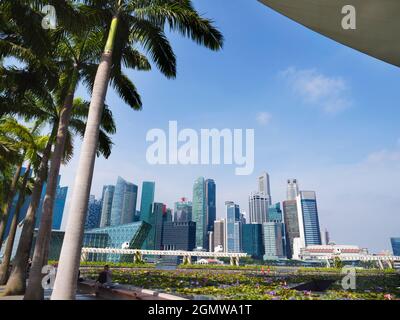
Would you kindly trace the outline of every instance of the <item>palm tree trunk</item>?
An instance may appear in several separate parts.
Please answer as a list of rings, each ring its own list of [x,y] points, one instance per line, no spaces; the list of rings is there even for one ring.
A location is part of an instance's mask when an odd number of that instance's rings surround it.
[[[33,256],[32,267],[30,271],[28,285],[24,298],[26,300],[43,300],[43,289],[41,284],[42,278],[42,267],[47,263],[46,259],[49,248],[50,236],[52,228],[53,212],[54,202],[61,163],[63,157],[68,128],[72,112],[73,100],[79,74],[77,65],[73,72],[68,93],[65,99],[61,112],[58,129],[55,147],[50,162],[50,167],[46,190],[46,194],[43,202],[43,206],[41,220],[34,252]]]
[[[0,218],[0,248],[1,248],[3,241],[4,234],[8,219],[13,200],[16,192],[17,186],[18,181],[22,170],[22,162],[17,168],[12,181],[10,189],[8,195],[6,204],[3,212]]]
[[[48,167],[48,163],[50,156],[55,133],[59,127],[55,123],[52,133],[45,149],[43,152],[41,161],[31,198],[31,201],[24,222],[23,227],[14,262],[13,268],[4,291],[4,295],[20,295],[25,294],[28,263],[32,244],[36,213],[39,205],[44,183],[47,179]]]
[[[12,253],[13,246],[17,229],[20,212],[22,207],[25,200],[25,191],[30,174],[31,166],[30,162],[26,169],[23,179],[22,185],[20,189],[17,203],[8,236],[5,250],[1,266],[0,267],[0,285],[4,285],[7,281],[7,278],[9,274],[9,270]]]
[[[110,75],[112,64],[112,52],[114,45],[118,23],[118,13],[112,21],[107,43],[96,74],[93,91],[85,133],[82,145],[78,168],[76,175],[71,203],[71,207],[59,261],[58,269],[51,300],[71,300],[75,299],[84,229],[91,186],[98,143],[99,131],[105,100],[110,79]]]

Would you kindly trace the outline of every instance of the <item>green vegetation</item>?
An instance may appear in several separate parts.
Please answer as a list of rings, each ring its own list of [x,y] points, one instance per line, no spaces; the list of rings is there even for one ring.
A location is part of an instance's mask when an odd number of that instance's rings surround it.
[[[118,270],[112,270],[113,276],[113,281],[122,284],[129,284],[139,287],[173,293],[192,298],[196,296],[208,296],[213,299],[234,300],[330,300],[336,299],[343,300],[382,300],[390,298],[395,299],[400,297],[400,277],[396,274],[358,275],[357,280],[357,289],[353,291],[347,291],[342,288],[340,283],[342,276],[338,274],[302,275],[269,276],[258,272],[220,272],[213,270],[186,270],[182,269],[173,271],[147,270]],[[298,284],[315,280],[335,280],[334,285],[325,293],[315,293],[307,291],[297,291],[292,288]],[[97,269],[88,269],[83,271],[85,277],[95,279],[97,275]]]

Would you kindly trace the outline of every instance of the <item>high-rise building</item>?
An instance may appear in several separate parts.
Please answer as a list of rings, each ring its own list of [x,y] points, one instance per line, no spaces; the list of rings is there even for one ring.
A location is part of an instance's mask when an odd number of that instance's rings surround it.
[[[208,244],[209,252],[214,252],[214,233],[213,231],[209,231],[208,234],[209,246]]]
[[[192,202],[187,199],[183,197],[180,201],[175,203],[174,216],[174,222],[185,222],[192,221]]]
[[[325,245],[329,245],[330,241],[330,236],[329,231],[325,228],[323,239],[324,239],[324,243]]]
[[[216,186],[215,181],[211,179],[207,179],[205,182],[206,194],[206,204],[207,226],[207,231],[213,231],[214,223],[216,219]]]
[[[111,185],[109,185],[103,187],[102,206],[101,218],[100,225],[101,228],[105,227],[110,226],[111,222],[111,212],[113,199],[115,190],[115,186]]]
[[[240,214],[240,209],[238,205],[231,201],[225,202],[226,208],[226,226],[225,224],[226,230],[225,234],[226,236],[226,252],[241,252],[242,247]]]
[[[68,187],[60,187],[60,181],[61,177],[59,174],[57,183],[56,194],[53,210],[53,215],[52,230],[60,230],[62,222],[63,214],[64,212],[66,199],[68,191]],[[42,214],[43,204],[46,192],[47,186],[45,182],[42,191],[41,200],[39,204],[37,213],[36,214],[36,219],[35,228],[39,228],[41,218]],[[26,211],[24,216],[25,218]]]
[[[143,221],[149,222],[153,211],[153,207],[155,191],[155,182],[152,182],[144,181],[142,185],[141,203],[140,214],[140,219]]]
[[[242,224],[242,251],[247,254],[256,259],[262,259],[264,252],[264,247],[262,229],[262,224]]]
[[[195,222],[190,221],[184,222],[173,222],[169,221],[164,223],[163,229],[162,240],[162,246],[163,250],[177,250],[192,251],[195,249],[196,237],[196,226]]]
[[[277,203],[269,207],[268,212],[268,222],[283,222],[283,216],[280,203]]]
[[[298,184],[297,179],[288,179],[287,182],[287,199],[285,200],[296,200],[296,198],[299,192],[299,188]]]
[[[56,195],[54,204],[53,215],[53,230],[60,230],[62,222],[65,205],[68,191],[68,187],[57,187]]]
[[[301,242],[302,246],[305,247],[311,245],[322,245],[321,236],[318,213],[316,194],[314,191],[301,191],[297,197],[297,206],[299,225],[299,230]]]
[[[115,226],[130,223],[134,221],[134,216],[136,211],[136,207],[138,187],[135,185],[126,181],[119,176],[116,184],[113,199],[111,213],[111,226]]]
[[[152,220],[151,218],[152,226],[147,241],[147,250],[161,250],[162,248],[163,226],[167,219],[167,212],[166,207],[163,203],[159,203],[155,202],[153,206]]]
[[[288,200],[283,202],[284,221],[285,225],[286,239],[286,252],[288,258],[292,258],[294,245],[294,239],[300,237],[299,228],[299,222],[298,217],[297,204],[296,200]]]
[[[19,193],[17,192],[13,199],[11,207],[9,216],[7,221],[4,236],[3,240],[4,239],[5,240],[9,233],[9,232],[11,225],[16,209],[17,204],[19,197]],[[31,200],[31,196],[26,194],[25,195],[25,199],[23,204],[21,208],[20,207],[18,223],[20,223],[25,217],[27,213]],[[25,175],[26,169],[25,167],[22,167],[20,175],[21,177]],[[32,173],[32,169],[30,173],[29,172],[29,177],[30,177]]]
[[[246,224],[247,222],[246,217],[246,213],[243,211],[241,211],[240,218],[240,220],[242,224]]]
[[[155,222],[153,213],[154,211],[153,205],[154,207],[155,186],[155,182],[144,181],[142,185],[141,203],[140,216],[140,221],[144,221],[154,227],[152,229],[149,233],[147,238],[144,242],[142,248],[145,249],[150,250],[154,249],[154,228]]]
[[[225,227],[226,221],[223,219],[219,220],[216,220],[214,223],[214,230],[213,234],[214,242],[214,250],[218,248],[222,247],[223,252],[227,251],[226,250],[226,245],[225,243],[226,237],[225,233],[226,229]]]
[[[97,200],[94,195],[91,195],[89,199],[88,205],[88,209],[84,229],[85,227],[85,230],[91,229],[98,228],[100,227],[102,208],[102,202],[101,200]]]
[[[206,194],[205,181],[203,177],[199,177],[195,182],[193,188],[193,203],[192,216],[193,220],[196,224],[196,247],[199,248],[207,249],[208,245],[207,232],[208,227],[207,223]]]
[[[391,244],[393,252],[393,255],[396,256],[400,256],[400,237],[395,237],[391,238]]]
[[[269,202],[269,205],[273,204],[272,203],[271,194],[270,183],[270,179],[268,173],[264,172],[258,177],[258,191],[266,196]]]
[[[268,197],[263,193],[258,192],[254,192],[250,194],[249,199],[249,222],[252,224],[261,224],[268,221],[268,208],[270,204],[270,201]]]
[[[267,222],[262,225],[263,230],[264,250],[264,260],[271,260],[285,258],[284,243],[282,235],[283,235],[283,224],[279,222]]]

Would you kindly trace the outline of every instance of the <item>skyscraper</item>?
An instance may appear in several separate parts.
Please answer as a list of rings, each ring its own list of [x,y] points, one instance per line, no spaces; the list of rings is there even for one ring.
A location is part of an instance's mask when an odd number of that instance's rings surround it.
[[[268,221],[268,208],[270,204],[269,199],[265,194],[258,192],[254,192],[250,194],[249,199],[249,222],[253,224],[261,224]]]
[[[283,224],[279,222],[267,222],[263,224],[263,232],[264,248],[265,252],[264,256],[264,260],[272,260],[276,259],[285,258],[284,246],[284,242],[282,237],[283,233]]]
[[[226,247],[225,240],[226,242],[225,227],[226,221],[223,219],[219,220],[216,220],[214,223],[214,231],[213,235],[214,245],[214,250],[218,247],[220,247],[221,246],[224,252],[226,251]]]
[[[205,181],[203,177],[199,177],[195,182],[193,188],[193,203],[192,216],[193,220],[196,224],[196,247],[199,248],[207,249],[208,245],[207,232],[208,227],[207,222],[206,199],[206,194]]]
[[[242,251],[248,254],[252,257],[256,259],[261,259],[264,254],[264,247],[262,229],[262,224],[242,224]]]
[[[103,187],[102,206],[102,208],[100,226],[102,228],[109,226],[110,226],[111,222],[111,213],[113,198],[115,190],[115,186],[109,185]]]
[[[400,237],[395,238],[394,236],[392,239],[391,237],[391,244],[393,252],[393,255],[396,256],[400,256]]]
[[[113,198],[111,212],[111,226],[116,226],[118,225],[130,223],[134,221],[134,217],[136,210],[137,195],[138,187],[135,185],[126,181],[123,178],[119,177],[118,178]]]
[[[140,221],[144,221],[152,226],[152,228],[143,244],[142,248],[145,249],[150,250],[154,249],[154,232],[155,220],[153,215],[153,211],[155,190],[155,182],[144,181],[142,185],[141,203],[140,214]]]
[[[283,202],[284,221],[285,225],[286,237],[286,252],[288,258],[292,258],[294,242],[294,239],[300,237],[299,228],[299,222],[298,217],[297,204],[296,200],[288,200]]]
[[[296,200],[296,198],[299,192],[299,189],[297,179],[288,179],[287,182],[287,200]]]
[[[65,205],[68,191],[68,187],[60,187],[58,186],[57,188],[55,202],[54,201],[53,218],[53,230],[60,230],[62,222]]]
[[[258,192],[262,193],[268,200],[269,205],[273,204],[272,203],[271,194],[270,183],[270,179],[268,173],[264,172],[258,177]]]
[[[141,221],[145,221],[149,223],[153,209],[154,198],[155,192],[155,182],[152,182],[144,181],[142,185],[141,203],[140,214],[140,219]]]
[[[321,235],[319,221],[317,204],[316,195],[314,191],[301,191],[297,197],[297,206],[299,225],[299,231],[300,235],[301,243],[303,247],[311,245],[321,245]]]
[[[166,206],[162,203],[154,203],[153,208],[152,219],[152,227],[149,234],[147,242],[147,250],[161,250],[162,248],[163,227],[165,222],[167,221],[167,215]]]
[[[195,229],[196,227],[194,222],[190,221],[186,222],[165,222],[163,227],[162,242],[162,246],[163,250],[177,250],[192,251],[195,247]]]
[[[185,222],[192,221],[192,202],[185,198],[181,198],[180,202],[175,202],[174,217],[174,222]]]
[[[268,221],[271,222],[283,222],[283,216],[280,203],[277,203],[269,207],[268,212]]]
[[[94,195],[90,195],[90,196],[88,204],[88,210],[87,214],[84,228],[86,230],[90,229],[99,228],[101,220],[101,216],[102,210],[101,200],[97,200]]]
[[[325,228],[324,234],[323,238],[324,242],[325,245],[329,245],[330,241],[330,236],[329,231]]]
[[[226,252],[241,252],[242,246],[241,232],[240,211],[239,205],[238,205],[231,201],[225,202],[226,210],[226,233],[225,231],[226,239]]]
[[[216,186],[215,181],[211,179],[207,179],[205,182],[206,192],[206,203],[207,225],[207,231],[213,231],[214,223],[216,219]]]
[[[62,222],[63,214],[64,212],[66,199],[68,191],[68,187],[60,187],[61,174],[59,175],[57,184],[56,193],[53,210],[53,217],[52,230],[60,230]],[[39,204],[37,213],[36,214],[36,219],[35,228],[39,228],[42,212],[44,199],[46,192],[47,184],[45,183],[42,191],[41,200]],[[26,211],[25,214],[26,216]]]

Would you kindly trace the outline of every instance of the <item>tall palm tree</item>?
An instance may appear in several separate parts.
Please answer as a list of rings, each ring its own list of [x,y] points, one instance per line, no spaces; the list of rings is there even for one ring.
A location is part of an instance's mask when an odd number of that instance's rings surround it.
[[[22,182],[18,192],[18,199],[16,204],[14,213],[12,217],[10,228],[7,239],[5,248],[4,253],[0,267],[0,285],[4,285],[7,281],[8,273],[10,265],[11,258],[15,237],[20,216],[21,209],[25,201],[25,197],[28,191],[28,186],[29,178],[31,171],[31,165],[30,161],[26,168],[24,173]]]
[[[42,299],[41,284],[42,275],[41,270],[43,266],[47,261],[47,255],[49,248],[50,235],[52,223],[52,210],[49,216],[44,210],[41,217],[38,236],[35,247],[33,261],[31,270],[29,274],[29,285],[25,295],[25,299]],[[28,229],[25,239],[21,238],[18,248],[14,270],[11,275],[5,291],[6,295],[17,294],[22,294],[25,290],[25,272],[29,256],[29,249],[32,241],[34,221],[34,215],[39,201],[43,183],[39,189],[41,190],[37,192],[36,202],[32,201],[23,227]],[[67,154],[62,157],[67,160],[71,159],[73,148],[73,135],[83,136],[89,108],[89,102],[79,99],[75,99],[73,105],[67,133],[65,150]],[[105,111],[102,117],[101,139],[97,148],[97,154],[102,155],[107,158],[110,156],[112,143],[109,134],[114,134],[116,129],[112,114],[108,106],[105,106]],[[58,127],[59,123],[59,119],[61,115],[58,112],[53,119],[54,126]],[[43,226],[49,227],[50,232],[44,232]],[[60,107],[57,111],[60,112]],[[55,145],[58,142],[54,141]],[[50,187],[47,184],[46,188]],[[35,261],[40,263],[35,264]]]
[[[176,76],[176,64],[175,57],[164,32],[165,26],[183,35],[212,50],[218,50],[222,48],[223,38],[220,32],[212,26],[211,21],[201,17],[193,7],[191,0],[85,0],[91,9],[103,12],[109,23],[107,40],[96,75],[86,130],[82,146],[80,158],[74,186],[71,208],[66,230],[52,299],[74,299],[75,295],[84,225],[93,174],[95,159],[95,150],[99,134],[99,125],[113,66],[113,57],[121,57],[121,49],[127,46],[141,45],[149,52],[151,57],[166,76],[171,78]]]
[[[25,218],[21,235],[13,265],[13,269],[7,283],[4,293],[7,295],[20,295],[25,293],[26,281],[26,273],[32,242],[36,214],[42,192],[43,185],[47,178],[48,164],[52,144],[54,143],[55,133],[57,132],[60,114],[60,108],[57,108],[56,99],[50,101],[37,99],[38,100],[30,99],[31,103],[34,104],[33,111],[27,112],[36,118],[44,119],[52,125],[50,144],[47,145],[43,153],[37,173],[29,207]],[[72,158],[73,142],[73,135],[83,136],[89,108],[89,103],[80,99],[75,99],[70,123],[68,132],[67,147],[68,153],[64,155],[65,160]],[[115,125],[112,114],[107,105],[102,118],[101,140],[99,141],[98,154],[108,158],[111,153],[111,149],[112,143],[108,135],[115,133]]]
[[[82,30],[66,29],[62,23],[59,29],[50,33],[51,37],[44,37],[50,50],[43,53],[46,58],[37,59],[34,48],[29,41],[25,41],[26,28],[20,28],[21,37],[7,37],[3,40],[4,44],[0,43],[0,58],[2,54],[1,49],[5,47],[3,56],[12,55],[17,55],[35,66],[45,64],[48,60],[51,66],[56,65],[60,70],[60,85],[62,89],[60,93],[62,104],[55,146],[51,158],[45,198],[43,205],[42,222],[39,231],[38,238],[42,240],[44,252],[35,252],[32,270],[32,278],[36,275],[43,264],[44,254],[48,247],[48,241],[51,228],[52,211],[62,156],[65,148],[66,134],[70,121],[72,109],[72,103],[77,86],[81,80],[91,89],[93,85],[95,72],[105,40],[103,32],[98,28],[91,28],[85,29],[85,25],[80,26]],[[141,102],[134,86],[124,74],[120,68],[114,68],[113,73],[113,81],[119,95],[135,109],[140,108]],[[148,70],[150,66],[145,57],[134,49],[124,51],[124,60],[129,67],[141,70]],[[66,1],[67,9],[62,11],[70,11],[72,16],[92,16],[89,14],[81,14],[78,6],[72,5],[72,1]],[[19,11],[7,10],[8,14],[19,17]],[[19,0],[18,5],[26,10],[26,1]],[[37,282],[31,281],[32,285]],[[29,48],[27,52],[25,46]]]
[[[20,124],[13,118],[4,118],[0,120],[0,135],[5,139],[13,139],[16,147],[21,150],[21,156],[17,164],[13,179],[9,188],[6,200],[0,219],[0,248],[2,245],[5,231],[13,200],[17,190],[18,181],[20,178],[24,161],[28,155],[32,154],[32,149],[35,144],[34,135],[35,131],[40,127],[39,123],[35,124],[34,128],[30,129]]]

